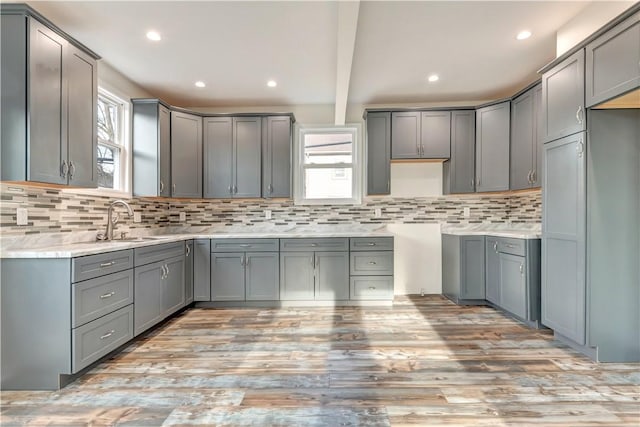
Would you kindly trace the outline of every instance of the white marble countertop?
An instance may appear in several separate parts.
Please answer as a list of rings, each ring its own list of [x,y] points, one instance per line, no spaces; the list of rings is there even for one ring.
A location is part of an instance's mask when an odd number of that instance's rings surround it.
[[[501,237],[523,239],[540,239],[542,235],[541,224],[473,224],[475,225],[457,226],[445,226],[441,227],[441,234],[458,235],[483,235],[497,237]]]
[[[255,238],[320,238],[343,237],[392,237],[393,233],[387,232],[386,227],[348,226],[322,226],[318,227],[274,227],[267,229],[212,229],[189,232],[174,229],[170,234],[158,234],[136,235],[131,237],[141,237],[146,240],[106,241],[99,242],[95,240],[95,233],[80,233],[76,236],[33,236],[27,239],[4,239],[0,243],[0,258],[69,258],[129,249],[193,239],[230,238],[250,239]]]

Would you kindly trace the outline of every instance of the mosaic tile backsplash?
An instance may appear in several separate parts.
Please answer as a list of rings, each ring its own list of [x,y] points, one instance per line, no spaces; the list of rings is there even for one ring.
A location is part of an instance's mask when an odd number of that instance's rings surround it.
[[[128,200],[133,209],[142,213],[142,223],[134,223],[120,207],[116,208],[120,216],[118,231],[134,232],[138,229],[155,229],[174,226],[184,226],[196,228],[238,226],[256,227],[272,225],[290,225],[305,226],[337,224],[444,223],[461,225],[487,223],[541,223],[541,193],[539,189],[527,192],[496,194],[483,194],[412,198],[375,197],[365,199],[362,205],[328,205],[298,206],[289,200],[265,200],[261,199],[229,200],[198,200],[135,198]],[[0,235],[5,237],[44,233],[102,231],[106,223],[107,208],[113,197],[76,194],[69,190],[0,183]],[[17,207],[29,209],[29,226],[16,226],[16,211]],[[266,220],[264,212],[267,208],[272,211],[272,219]],[[179,222],[179,212],[186,212],[186,222]],[[380,208],[382,213],[380,219],[374,216],[375,208]],[[464,217],[464,207],[470,208],[470,217]]]

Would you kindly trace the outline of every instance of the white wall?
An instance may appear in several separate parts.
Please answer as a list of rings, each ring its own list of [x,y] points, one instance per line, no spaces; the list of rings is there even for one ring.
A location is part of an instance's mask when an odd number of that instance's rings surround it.
[[[634,4],[636,0],[628,1],[595,1],[588,5],[578,14],[561,27],[557,32],[556,53],[558,57],[582,41],[611,20],[623,12]]]
[[[98,63],[98,85],[110,92],[123,98],[144,98],[155,97],[153,95],[140,86],[133,82],[127,77],[115,69],[102,59]]]

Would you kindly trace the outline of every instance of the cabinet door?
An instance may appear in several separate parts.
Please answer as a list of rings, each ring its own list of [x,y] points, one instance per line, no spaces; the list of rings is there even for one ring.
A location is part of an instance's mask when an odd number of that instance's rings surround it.
[[[194,298],[194,241],[190,240],[185,243],[185,304],[189,304],[193,302]]]
[[[461,282],[460,299],[485,300],[485,240],[484,236],[470,236],[461,238],[461,261]]]
[[[498,249],[498,243],[495,238],[487,237],[486,240],[485,252],[486,256],[485,287],[485,298],[489,301],[497,305],[501,305],[500,294],[500,269]]]
[[[159,322],[163,319],[162,289],[164,280],[163,262],[156,263],[134,268],[134,333],[136,336],[148,329]]]
[[[159,158],[157,167],[159,167],[159,181],[157,184],[159,187],[159,195],[162,197],[171,197],[171,132],[170,134],[171,122],[170,113],[169,109],[162,105],[158,105],[158,145]]]
[[[182,256],[168,260],[164,263],[165,267],[165,278],[163,282],[162,297],[162,302],[164,317],[171,315],[185,305],[185,258]]]
[[[512,101],[511,106],[511,131],[510,154],[510,189],[515,190],[530,188],[532,182],[534,149],[535,151],[534,95],[533,90],[529,90]]]
[[[475,192],[475,111],[452,111],[451,116],[451,159],[443,164],[444,180],[444,194],[459,193],[471,193]]]
[[[245,301],[245,253],[211,253],[211,301]]]
[[[194,263],[193,283],[194,301],[211,301],[211,283],[210,276],[211,272],[210,263],[211,248],[209,239],[198,239],[194,241],[193,263]]]
[[[315,272],[316,276],[315,283],[315,300],[345,300],[349,299],[349,252],[317,252],[315,255]]]
[[[280,300],[314,300],[314,252],[280,252]]]
[[[544,73],[542,79],[542,103],[544,130],[543,138],[545,143],[586,130],[586,117],[584,109],[584,93],[585,89],[584,68],[584,50],[580,50],[550,70]]]
[[[227,198],[232,196],[232,172],[233,152],[232,117],[210,117],[204,119],[204,198]]]
[[[390,161],[391,139],[391,113],[387,112],[369,113],[366,120],[367,124],[367,195],[379,195],[390,194]]]
[[[246,285],[246,300],[260,300],[264,301],[275,300],[279,300],[279,254],[276,252],[256,252],[254,253],[246,253],[245,281]]]
[[[171,193],[172,197],[181,197],[202,198],[202,117],[175,111],[171,113]]]
[[[509,190],[509,153],[510,131],[510,102],[501,103],[476,110],[476,189],[479,192],[500,191]]]
[[[425,158],[442,159],[446,159],[450,158],[451,152],[451,111],[430,111],[421,113],[421,157]]]
[[[393,159],[416,158],[420,158],[420,112],[395,112],[391,114],[392,122],[391,130],[392,134],[391,139],[391,156]]]
[[[235,117],[233,121],[234,158],[233,167],[234,172],[233,197],[241,198],[261,196],[261,117]]]
[[[614,28],[586,46],[586,106],[590,107],[640,87],[640,14],[635,14],[634,16]]]
[[[263,119],[262,156],[262,194],[264,198],[279,197],[291,197],[291,118],[288,116],[280,117],[268,117]]]
[[[59,184],[67,184],[68,160],[66,127],[67,119],[67,80],[63,73],[67,44],[64,39],[32,18],[29,18],[29,65],[28,100],[29,115],[28,122],[29,128],[28,169],[27,180]]]
[[[534,144],[535,144],[533,152],[534,156],[533,163],[533,168],[531,186],[534,187],[541,187],[542,183],[543,169],[543,148],[544,144],[543,135],[544,131],[543,127],[542,106],[542,85],[538,85],[533,89],[534,111]]]
[[[68,159],[69,167],[68,176],[70,185],[82,187],[97,187],[97,137],[96,133],[97,123],[96,111],[97,107],[97,66],[95,60],[72,45],[68,45],[68,51],[65,72],[68,77]]]
[[[499,253],[500,294],[500,306],[510,312],[523,319],[527,319],[526,306],[526,285],[525,258],[520,256],[510,255],[512,254]]]
[[[544,148],[543,211],[541,308],[543,324],[580,344],[585,344],[585,316],[586,232],[585,175],[584,132],[546,144]]]

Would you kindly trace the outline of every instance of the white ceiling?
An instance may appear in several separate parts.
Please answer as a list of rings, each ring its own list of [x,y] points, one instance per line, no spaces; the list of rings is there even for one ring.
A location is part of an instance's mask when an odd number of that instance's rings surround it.
[[[452,101],[499,98],[510,94],[536,79],[536,70],[555,57],[555,31],[590,3],[583,1],[450,1],[438,2],[362,1],[352,17],[345,17],[338,2],[312,1],[260,1],[256,2],[180,1],[65,1],[28,2],[30,5],[103,57],[106,62],[154,95],[178,106],[254,106],[340,103],[345,96],[348,103],[366,104]],[[144,34],[151,29],[159,31],[164,39],[156,44],[147,40]],[[514,37],[521,29],[530,29],[534,35],[528,40],[519,43]],[[426,76],[434,72],[440,75],[439,83],[427,84]],[[196,80],[206,81],[207,87],[200,90],[193,85]],[[275,79],[279,85],[273,89],[265,86],[268,79]],[[355,32],[355,48],[349,38],[349,25]],[[345,52],[354,52],[351,58],[344,58]]]

